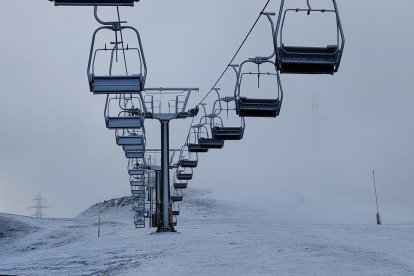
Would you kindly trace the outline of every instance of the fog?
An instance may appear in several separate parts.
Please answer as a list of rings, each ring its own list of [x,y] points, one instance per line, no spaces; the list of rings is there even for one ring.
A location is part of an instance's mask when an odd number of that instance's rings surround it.
[[[258,209],[271,215],[270,219],[292,223],[375,223],[375,202],[372,179],[372,169],[376,171],[380,210],[384,223],[412,223],[414,219],[414,145],[414,118],[412,114],[414,57],[410,54],[413,43],[414,3],[408,0],[366,0],[362,1],[337,1],[347,42],[339,72],[333,76],[281,75],[285,96],[280,116],[275,119],[247,118],[245,135],[242,141],[227,141],[223,149],[202,155],[190,187],[211,190],[215,198]],[[92,7],[54,7],[51,2],[26,0],[19,1],[3,0],[0,12],[0,30],[3,35],[0,54],[1,65],[0,74],[0,211],[27,215],[33,198],[39,190],[50,208],[46,212],[51,217],[74,216],[97,201],[130,194],[130,189],[123,150],[116,145],[113,132],[106,129],[103,114],[105,96],[92,96],[89,91],[86,70],[92,33],[99,25],[94,19]],[[147,87],[174,86],[199,87],[201,91],[190,100],[189,106],[197,104],[210,89],[225,68],[264,5],[265,1],[229,0],[225,1],[159,0],[142,0],[133,8],[121,8],[121,17],[140,31],[148,67]],[[250,57],[270,54],[272,49],[269,23],[263,17],[233,63],[239,63]],[[320,20],[318,29],[301,30],[303,20],[292,20],[288,37],[298,41],[327,44],[330,27]],[[184,144],[191,119],[171,123],[171,146],[178,148]],[[159,122],[146,120],[148,147],[157,147],[159,143]],[[223,95],[231,96],[234,89],[234,74],[230,69],[219,84]],[[267,11],[278,11],[280,1],[271,1]],[[104,9],[102,18],[113,18],[113,9]],[[215,98],[208,97],[206,101],[210,109]]]

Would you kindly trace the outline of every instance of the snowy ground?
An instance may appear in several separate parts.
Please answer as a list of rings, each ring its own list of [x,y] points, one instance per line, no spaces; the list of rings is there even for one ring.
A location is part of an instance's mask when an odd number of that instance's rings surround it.
[[[132,215],[130,206],[111,208],[103,213],[102,235],[98,240],[96,223],[97,217],[96,209],[92,208],[75,219],[53,219],[43,220],[0,213],[0,274],[29,275],[285,275],[414,275],[414,225],[384,225],[380,227],[373,225],[289,225],[276,223],[263,214],[229,206],[210,199],[208,193],[191,190],[182,205],[178,229],[180,233],[154,234],[152,229],[134,229],[132,225]]]

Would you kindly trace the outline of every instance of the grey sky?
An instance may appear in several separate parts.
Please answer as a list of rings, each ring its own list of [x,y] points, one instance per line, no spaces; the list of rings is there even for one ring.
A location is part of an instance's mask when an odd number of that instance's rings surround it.
[[[190,186],[198,188],[212,189],[216,197],[270,210],[281,221],[336,222],[357,223],[374,221],[375,206],[372,191],[372,168],[376,169],[381,208],[385,222],[413,222],[414,206],[412,198],[414,191],[414,139],[412,107],[413,69],[414,57],[410,54],[413,42],[414,2],[407,0],[366,0],[362,1],[338,1],[347,42],[341,67],[335,76],[282,75],[285,97],[280,118],[274,119],[247,119],[246,135],[241,142],[226,142],[224,149],[203,155]],[[27,214],[26,208],[39,190],[46,199],[50,216],[74,216],[96,201],[129,194],[127,163],[122,151],[115,143],[113,133],[105,128],[103,113],[105,98],[92,95],[88,90],[86,67],[92,33],[97,26],[90,8],[57,8],[47,1],[2,1],[0,31],[3,35],[0,56],[1,63],[0,84],[0,211]],[[229,0],[200,1],[188,0],[143,0],[135,8],[121,8],[121,17],[140,30],[148,65],[148,86],[183,86],[200,87],[200,92],[191,103],[197,103],[218,77],[251,25],[265,1]],[[268,23],[262,20],[236,61],[268,53],[270,40]],[[172,145],[181,146],[184,141],[189,121],[174,123]],[[149,145],[158,144],[158,122],[147,122]],[[234,78],[230,70],[220,85],[228,96],[232,93]],[[280,1],[272,1],[268,11],[277,11]]]

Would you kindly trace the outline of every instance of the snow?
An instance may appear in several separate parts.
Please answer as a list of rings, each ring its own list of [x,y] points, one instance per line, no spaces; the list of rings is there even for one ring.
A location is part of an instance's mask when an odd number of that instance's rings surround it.
[[[76,218],[70,219],[39,219],[0,213],[0,274],[35,275],[247,275],[414,275],[414,225],[306,225],[282,224],[259,211],[247,210],[240,206],[233,206],[211,199],[206,191],[189,190],[181,207],[181,213],[178,223],[178,233],[154,233],[154,229],[134,229],[133,224],[131,206],[109,207],[104,209],[101,237],[97,238],[97,211],[96,204]]]

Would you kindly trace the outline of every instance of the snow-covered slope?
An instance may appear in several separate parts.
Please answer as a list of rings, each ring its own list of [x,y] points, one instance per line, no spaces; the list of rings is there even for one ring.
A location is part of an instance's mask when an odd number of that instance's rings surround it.
[[[384,225],[380,227],[373,225],[289,225],[276,223],[259,212],[245,210],[239,206],[230,206],[212,199],[206,191],[189,190],[182,206],[178,229],[180,233],[154,234],[152,229],[133,229],[131,205],[122,200],[108,201],[103,216],[103,225],[101,231],[101,238],[97,239],[97,205],[93,206],[74,219],[50,219],[44,220],[6,214],[0,214],[0,274],[35,275],[414,275],[414,225]]]

